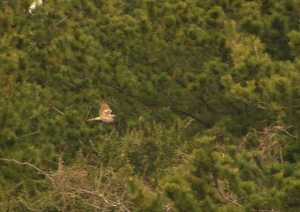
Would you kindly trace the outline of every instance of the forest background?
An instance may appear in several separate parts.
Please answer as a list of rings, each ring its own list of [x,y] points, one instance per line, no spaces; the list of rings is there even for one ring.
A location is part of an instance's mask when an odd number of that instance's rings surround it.
[[[205,211],[209,212],[272,211],[300,211],[300,147],[298,139],[300,135],[300,0],[180,0],[46,0],[30,13],[29,8],[33,0],[1,0],[0,5],[0,84],[0,211]],[[100,99],[107,101],[116,116],[114,123],[85,122],[89,118],[98,116]]]

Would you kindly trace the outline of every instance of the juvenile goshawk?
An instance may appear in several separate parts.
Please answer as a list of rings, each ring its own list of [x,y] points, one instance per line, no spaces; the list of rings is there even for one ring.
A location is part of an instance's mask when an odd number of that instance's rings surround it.
[[[111,109],[107,103],[108,102],[102,101],[100,104],[99,117],[94,118],[86,120],[88,121],[101,120],[105,122],[112,122],[114,121],[114,117],[116,116],[115,114],[111,114],[112,110]]]

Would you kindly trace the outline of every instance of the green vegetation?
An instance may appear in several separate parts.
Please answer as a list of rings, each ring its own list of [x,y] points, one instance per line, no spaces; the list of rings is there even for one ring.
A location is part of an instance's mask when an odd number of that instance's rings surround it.
[[[205,212],[300,211],[300,118],[300,4],[300,0],[248,0],[108,0],[46,0],[29,14],[28,10],[33,0],[5,0],[0,2],[0,200],[0,211],[82,211]],[[90,118],[97,116],[101,99],[107,101],[116,115],[114,123],[85,122]]]

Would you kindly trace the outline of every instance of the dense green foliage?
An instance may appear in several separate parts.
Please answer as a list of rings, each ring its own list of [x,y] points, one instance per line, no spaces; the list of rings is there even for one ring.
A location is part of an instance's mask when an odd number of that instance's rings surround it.
[[[30,13],[28,9],[34,0],[5,0],[0,2],[0,158],[0,211],[197,211],[201,212],[280,211],[300,211],[300,147],[298,138],[300,134],[300,26],[300,0],[163,0],[73,0],[47,0]],[[114,123],[85,122],[89,118],[97,116],[100,100],[106,100],[117,116]]]

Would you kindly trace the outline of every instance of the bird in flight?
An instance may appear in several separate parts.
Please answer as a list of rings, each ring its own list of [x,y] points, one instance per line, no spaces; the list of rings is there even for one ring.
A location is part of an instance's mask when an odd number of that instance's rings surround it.
[[[112,110],[111,109],[107,103],[108,102],[102,101],[100,104],[99,117],[94,118],[86,120],[88,121],[101,120],[105,122],[112,122],[114,121],[114,117],[116,116],[115,114],[111,114]]]

